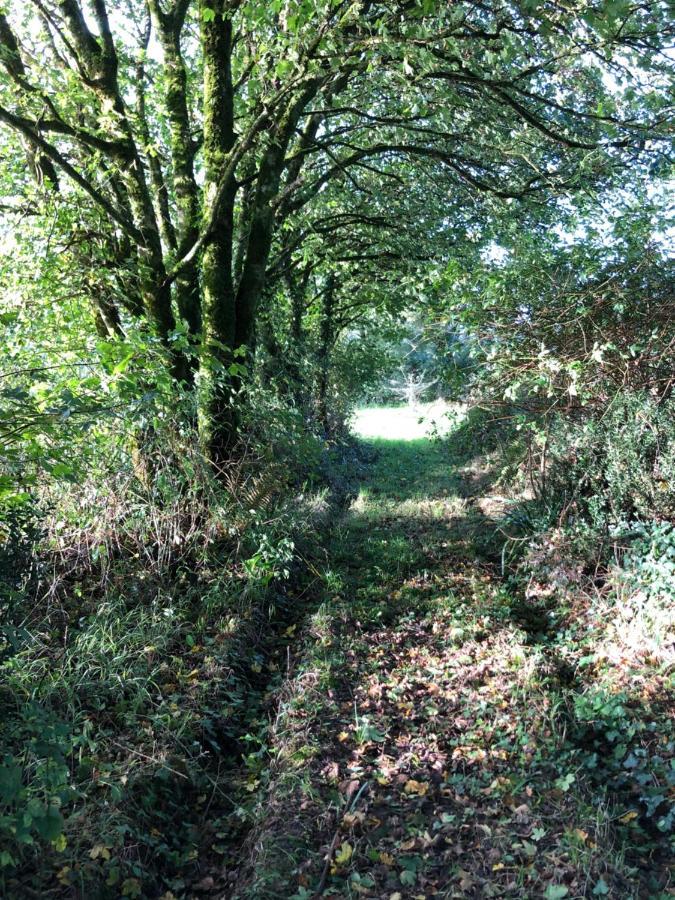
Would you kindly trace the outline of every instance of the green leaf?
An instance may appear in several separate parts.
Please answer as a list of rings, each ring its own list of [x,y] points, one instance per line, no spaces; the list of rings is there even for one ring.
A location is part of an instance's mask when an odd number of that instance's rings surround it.
[[[0,800],[2,803],[9,804],[15,799],[21,790],[22,782],[22,770],[18,765],[12,764],[8,764],[0,767]]]
[[[206,7],[202,11],[202,18],[205,23],[208,23],[214,21],[216,17],[216,14],[214,9]]]
[[[55,806],[50,806],[45,812],[43,816],[35,820],[35,827],[39,836],[46,840],[56,842],[62,833],[63,829],[63,818],[59,810]]]
[[[66,480],[73,480],[75,473],[73,467],[64,463],[56,463],[51,468],[51,474],[56,478],[60,478]]]
[[[545,900],[562,900],[562,898],[567,897],[569,893],[569,889],[563,885],[555,885],[551,884],[545,889],[544,896]]]
[[[67,840],[64,834],[62,832],[53,842],[54,849],[58,852],[62,852],[66,849],[67,845]]]
[[[353,847],[347,842],[343,842],[340,848],[335,855],[335,863],[339,866],[346,865],[350,860],[353,854]]]
[[[566,773],[565,775],[560,777],[556,779],[555,784],[557,788],[566,793],[570,788],[572,784],[576,781],[576,777],[574,773]]]

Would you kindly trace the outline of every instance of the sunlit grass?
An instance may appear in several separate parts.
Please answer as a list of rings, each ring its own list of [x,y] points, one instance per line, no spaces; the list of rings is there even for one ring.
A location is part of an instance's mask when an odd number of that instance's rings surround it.
[[[413,441],[423,439],[435,434],[446,434],[453,426],[454,410],[443,401],[436,401],[432,403],[421,404],[415,409],[408,406],[391,407],[369,407],[356,409],[352,417],[351,424],[352,431],[359,437],[370,440],[401,441]]]

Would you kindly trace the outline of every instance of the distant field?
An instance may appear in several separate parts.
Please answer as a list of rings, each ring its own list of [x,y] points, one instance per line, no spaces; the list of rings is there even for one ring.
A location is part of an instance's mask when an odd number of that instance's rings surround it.
[[[421,405],[415,409],[406,406],[398,407],[365,407],[356,409],[351,420],[351,430],[361,438],[398,441],[405,440],[416,440],[427,437],[433,432],[447,433],[456,421],[456,409],[443,401],[437,401]]]

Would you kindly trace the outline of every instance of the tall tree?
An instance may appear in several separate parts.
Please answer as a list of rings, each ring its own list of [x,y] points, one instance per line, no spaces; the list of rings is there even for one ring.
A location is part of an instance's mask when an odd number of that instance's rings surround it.
[[[502,0],[487,7],[483,2],[301,0],[127,0],[121,7],[102,0],[32,0],[21,9],[0,13],[0,120],[22,143],[42,181],[59,186],[65,204],[84,192],[103,219],[120,268],[135,270],[136,297],[128,297],[116,320],[139,317],[164,341],[173,377],[190,384],[195,367],[174,336],[181,321],[195,351],[199,371],[200,425],[205,445],[216,463],[226,458],[236,437],[241,347],[252,351],[274,240],[290,220],[311,209],[329,182],[340,180],[349,191],[353,171],[383,172],[415,161],[419,179],[436,178],[441,167],[455,199],[482,194],[507,202],[543,200],[608,177],[637,153],[657,154],[668,123],[663,101],[664,46],[671,31],[665,2],[579,1],[566,6],[535,0]]]

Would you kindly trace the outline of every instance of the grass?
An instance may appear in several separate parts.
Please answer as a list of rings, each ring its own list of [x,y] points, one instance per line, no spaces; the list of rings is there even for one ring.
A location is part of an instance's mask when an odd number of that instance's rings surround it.
[[[667,835],[659,836],[646,820],[635,789],[610,777],[599,757],[616,752],[620,731],[639,756],[643,732],[637,722],[654,717],[667,734],[665,711],[651,705],[634,715],[629,698],[622,705],[613,694],[593,696],[602,672],[578,667],[590,640],[568,611],[531,602],[502,579],[495,561],[500,535],[480,499],[491,487],[482,469],[459,468],[445,444],[425,439],[410,410],[365,410],[358,412],[353,425],[375,451],[374,460],[349,511],[333,532],[321,606],[299,629],[300,646],[284,686],[270,740],[274,753],[268,787],[258,799],[258,821],[251,838],[249,863],[239,871],[235,896],[260,898],[361,897],[561,897],[668,898]]]
[[[673,895],[668,872],[674,749],[672,668],[652,648],[653,668],[633,669],[636,657],[618,642],[609,604],[593,607],[572,591],[555,600],[543,566],[539,581],[525,585],[501,576],[501,515],[513,501],[500,496],[484,457],[482,436],[462,419],[444,441],[426,437],[427,425],[408,409],[359,410],[354,425],[366,459],[358,487],[352,493],[350,476],[340,480],[353,502],[340,514],[322,497],[303,506],[302,562],[287,579],[274,578],[292,519],[282,518],[258,554],[270,571],[256,588],[245,565],[224,557],[190,578],[186,566],[144,569],[109,552],[97,588],[72,567],[55,593],[30,612],[30,641],[2,661],[2,710],[7,726],[4,746],[23,765],[24,781],[18,783],[7,760],[0,761],[0,828],[23,828],[16,866],[0,856],[0,894],[14,900],[29,896],[176,899],[210,895],[257,899],[466,897],[664,899]],[[324,546],[309,538],[316,521],[334,520]]]
[[[325,499],[306,495],[285,503],[277,471],[248,467],[234,490],[198,476],[184,455],[180,465],[174,458],[156,459],[155,479],[146,484],[124,469],[100,491],[94,478],[84,486],[71,486],[52,515],[35,516],[39,528],[17,527],[14,543],[0,545],[0,784],[0,896],[15,900],[36,896],[114,900],[123,897],[189,896],[200,882],[228,886],[222,875],[248,829],[246,804],[265,773],[268,692],[281,677],[264,664],[292,621],[288,592],[294,580],[277,576],[292,561],[293,541],[305,551],[316,544]],[[15,575],[21,550],[23,569],[37,573],[23,585]]]

